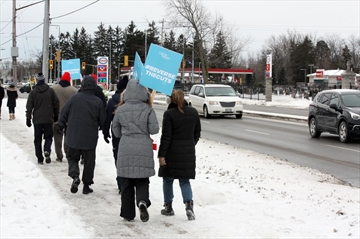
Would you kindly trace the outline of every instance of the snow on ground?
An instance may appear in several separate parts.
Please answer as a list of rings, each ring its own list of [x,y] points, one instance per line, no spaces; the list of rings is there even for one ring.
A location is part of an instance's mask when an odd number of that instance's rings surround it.
[[[159,214],[163,204],[162,179],[156,176],[150,178],[150,197],[152,204],[149,209],[150,219],[147,223],[142,223],[137,215],[134,222],[126,222],[119,217],[120,207],[120,197],[117,193],[115,177],[116,173],[110,145],[105,143],[100,134],[97,150],[97,161],[93,188],[95,192],[87,196],[81,193],[81,187],[77,194],[70,194],[71,179],[67,175],[67,162],[55,162],[54,149],[51,155],[53,160],[51,164],[37,165],[33,143],[33,128],[27,128],[25,124],[25,100],[20,98],[17,102],[15,121],[8,121],[7,110],[3,103],[0,134],[1,186],[1,238],[171,238],[359,238],[360,189],[344,185],[333,177],[313,169],[303,167],[275,158],[201,138],[196,148],[197,158],[197,178],[191,181],[193,187],[196,221],[187,221],[178,183],[174,184],[174,203],[175,217],[166,217]],[[299,103],[303,99],[293,99],[285,95],[288,101],[286,106]],[[160,134],[151,137],[158,143]],[[154,159],[157,167],[156,153]],[[277,101],[274,96],[273,103]]]

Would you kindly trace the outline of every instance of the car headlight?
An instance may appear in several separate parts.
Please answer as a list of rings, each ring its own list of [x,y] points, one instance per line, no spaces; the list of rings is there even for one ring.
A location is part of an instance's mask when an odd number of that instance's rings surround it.
[[[209,101],[209,105],[219,105],[219,102],[215,101]]]
[[[240,101],[236,101],[236,105],[242,105],[242,102]]]
[[[354,112],[349,112],[351,116],[352,119],[356,120],[360,120],[360,115],[358,114],[352,113]]]

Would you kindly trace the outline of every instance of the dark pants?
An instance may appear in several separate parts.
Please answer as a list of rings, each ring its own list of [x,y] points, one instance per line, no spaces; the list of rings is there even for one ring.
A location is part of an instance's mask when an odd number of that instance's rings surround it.
[[[9,114],[15,114],[15,107],[8,107],[9,111]]]
[[[146,202],[148,208],[151,204],[149,197],[149,185],[150,183],[149,178],[137,178],[137,179],[121,177],[121,187],[122,191],[121,196],[121,211],[120,216],[127,219],[131,220],[135,218],[136,214],[136,207],[140,201]],[[135,193],[136,195],[136,206],[135,203]]]
[[[53,137],[53,130],[52,123],[48,123],[50,124],[34,124],[34,137],[35,153],[38,160],[38,162],[43,162],[44,159],[42,151],[42,139],[44,138],[45,141],[44,146],[44,152],[46,151],[50,153],[51,153],[51,148]]]
[[[84,167],[82,177],[82,182],[89,185],[93,184],[94,172],[95,167],[96,149],[84,150],[76,149],[69,147],[68,150],[68,176],[69,176],[74,179],[75,178],[79,178],[80,172],[79,165],[80,157],[81,155],[84,159]]]
[[[117,168],[117,156],[118,150],[120,139],[121,138],[118,138],[113,135],[112,136],[112,140],[113,152],[113,156],[115,160],[115,165]],[[118,175],[116,178],[116,179],[118,187],[118,190],[122,191],[121,190],[121,179]]]
[[[63,139],[66,134],[64,130],[63,130],[60,136],[57,131],[54,135],[54,142],[55,150],[57,157],[57,159],[61,160],[63,159],[63,155],[62,146],[64,146],[65,155],[67,155],[68,149],[68,147],[66,143]],[[54,123],[53,126],[53,127],[54,132],[57,128],[58,123]]]

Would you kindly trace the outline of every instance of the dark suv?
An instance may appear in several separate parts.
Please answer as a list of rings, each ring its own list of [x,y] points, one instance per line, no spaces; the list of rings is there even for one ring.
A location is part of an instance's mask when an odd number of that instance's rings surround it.
[[[326,90],[317,94],[313,101],[309,106],[308,124],[309,128],[309,132],[312,138],[318,138],[322,132],[327,132],[339,135],[339,140],[344,143],[349,141],[352,138],[360,138],[360,90],[340,89],[335,89],[333,90]]]
[[[30,82],[27,83],[18,90],[22,93],[27,92],[25,93],[30,93],[31,90],[35,87],[35,83],[31,82],[33,83],[28,83]],[[31,86],[29,85],[31,84]]]

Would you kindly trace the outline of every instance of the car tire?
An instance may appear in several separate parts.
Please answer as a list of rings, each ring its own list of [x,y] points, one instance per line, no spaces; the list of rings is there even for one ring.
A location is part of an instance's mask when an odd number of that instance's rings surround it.
[[[24,90],[22,89],[18,90],[22,93],[24,93]]]
[[[317,130],[317,123],[315,117],[313,117],[310,119],[309,126],[309,132],[311,137],[314,138],[319,138],[321,134],[321,132]]]
[[[212,116],[210,115],[209,115],[207,106],[205,105],[203,108],[204,117],[206,118],[210,118]]]
[[[241,119],[242,118],[242,114],[239,114],[235,115],[237,119]]]
[[[338,131],[339,135],[339,139],[341,143],[345,143],[349,141],[350,140],[347,124],[345,121],[342,121],[339,125]]]

